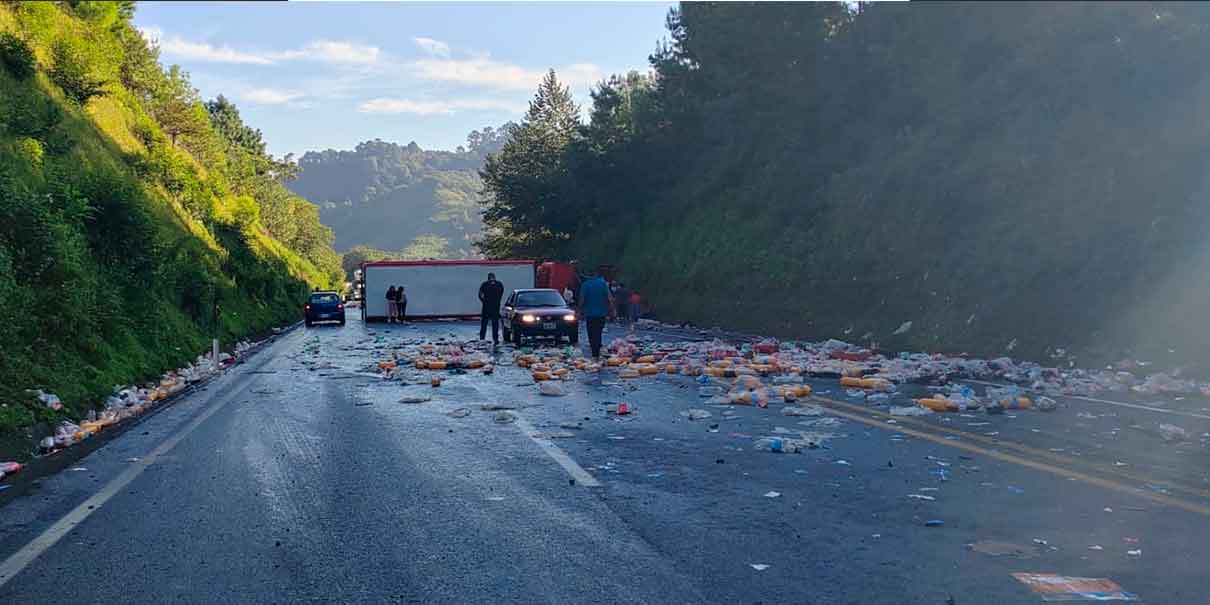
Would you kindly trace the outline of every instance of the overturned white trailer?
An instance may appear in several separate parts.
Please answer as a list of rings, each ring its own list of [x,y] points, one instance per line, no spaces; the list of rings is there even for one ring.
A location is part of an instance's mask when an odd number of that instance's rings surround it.
[[[361,267],[364,291],[363,318],[368,321],[380,321],[388,318],[386,293],[391,286],[404,286],[407,299],[406,314],[408,319],[471,318],[479,316],[482,309],[478,296],[478,289],[489,273],[494,273],[505,289],[505,298],[512,289],[534,288],[535,268],[532,260],[453,260],[399,261],[383,260],[363,263]]]

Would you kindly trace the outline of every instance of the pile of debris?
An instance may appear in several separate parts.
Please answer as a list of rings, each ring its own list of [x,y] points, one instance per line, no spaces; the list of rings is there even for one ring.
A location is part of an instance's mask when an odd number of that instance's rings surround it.
[[[198,355],[194,362],[178,369],[165,372],[159,381],[140,385],[116,385],[111,395],[107,397],[101,409],[90,410],[86,416],[77,422],[62,420],[55,428],[54,433],[41,439],[38,444],[40,454],[49,454],[80,442],[111,426],[133,417],[139,416],[163,401],[183,391],[191,384],[203,381],[237,362],[239,358],[264,342],[240,341],[234,348],[235,354],[221,353],[217,367],[207,355]],[[64,407],[60,398],[54,394],[36,390],[31,392],[46,408],[60,412]],[[16,469],[6,472],[10,474],[20,468],[19,464]]]

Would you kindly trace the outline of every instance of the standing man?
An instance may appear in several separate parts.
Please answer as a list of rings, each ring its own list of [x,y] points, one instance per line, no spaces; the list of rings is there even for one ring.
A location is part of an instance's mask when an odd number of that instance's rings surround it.
[[[602,342],[602,334],[612,302],[609,287],[602,277],[590,273],[590,278],[581,284],[579,296],[579,315],[585,319],[587,333],[593,359],[599,359]]]
[[[504,289],[503,284],[496,280],[494,273],[489,273],[486,281],[482,283],[478,293],[478,297],[482,304],[481,317],[480,340],[485,340],[487,323],[491,320],[493,344],[498,344],[499,338],[500,305]]]

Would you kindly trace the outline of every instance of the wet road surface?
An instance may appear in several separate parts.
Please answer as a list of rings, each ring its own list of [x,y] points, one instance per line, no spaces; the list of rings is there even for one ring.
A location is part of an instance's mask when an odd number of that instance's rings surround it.
[[[350,315],[348,326],[296,329],[214,381],[0,509],[0,603],[379,602],[967,603],[1034,603],[1042,600],[1009,574],[1027,571],[1112,579],[1147,603],[1210,603],[1202,577],[1210,550],[1210,491],[1204,401],[1133,402],[1185,415],[1064,398],[1058,411],[896,417],[845,396],[834,380],[813,381],[824,416],[783,416],[781,407],[707,406],[689,378],[669,375],[624,382],[611,373],[575,376],[565,397],[541,397],[526,371],[502,362],[494,375],[451,375],[440,385],[390,383],[366,370],[390,348],[409,339],[473,336],[478,324],[447,322],[367,327]],[[802,432],[820,435],[825,446],[796,455],[754,451],[754,437]],[[1176,443],[1163,440],[1155,428],[1162,421],[1181,425],[1193,438]],[[481,404],[515,404],[515,422],[502,423]],[[607,416],[605,406],[622,400],[638,408],[631,416]],[[712,417],[690,422],[680,412],[706,408]],[[988,542],[1006,543],[1013,554],[986,554]],[[413,395],[433,398],[417,405],[398,402]],[[664,334],[657,339],[695,338],[695,333]]]

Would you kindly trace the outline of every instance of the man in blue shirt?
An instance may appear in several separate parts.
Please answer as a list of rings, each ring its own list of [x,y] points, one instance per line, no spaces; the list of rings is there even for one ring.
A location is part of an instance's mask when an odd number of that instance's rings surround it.
[[[593,358],[599,358],[602,342],[602,333],[612,302],[608,285],[600,276],[595,274],[590,278],[582,283],[578,298],[580,316],[585,319],[588,337]]]

